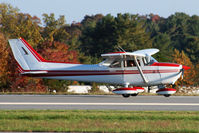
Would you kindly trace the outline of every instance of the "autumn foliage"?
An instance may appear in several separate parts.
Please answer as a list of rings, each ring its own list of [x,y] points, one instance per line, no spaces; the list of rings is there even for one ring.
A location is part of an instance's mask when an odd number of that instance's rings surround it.
[[[8,86],[9,76],[10,73],[8,69],[9,61],[8,63],[9,54],[7,45],[7,41],[2,33],[0,33],[0,88],[6,87],[5,88],[9,87]]]
[[[56,19],[54,14],[43,14],[43,22],[42,24],[40,18],[19,12],[19,9],[15,8],[7,4],[0,4],[0,91],[28,92],[32,91],[41,92],[45,92],[55,90],[60,91],[64,91],[67,89],[67,85],[73,84],[71,81],[47,80],[24,77],[19,74],[17,67],[10,48],[8,44],[8,39],[23,37],[45,60],[60,62],[79,63],[97,63],[102,60],[99,54],[116,51],[119,45],[127,51],[133,51],[139,49],[151,48],[152,47],[160,49],[160,52],[153,56],[160,62],[173,62],[191,67],[190,70],[185,71],[184,78],[177,81],[175,86],[188,86],[199,85],[199,72],[197,71],[199,68],[198,62],[199,54],[199,16],[194,15],[190,16],[184,13],[175,13],[167,18],[163,18],[157,15],[149,14],[151,15],[142,15],[125,13],[125,14],[118,13],[117,16],[97,14],[92,16],[86,15],[81,22],[74,22],[71,24],[67,24],[64,15]],[[78,85],[78,81],[73,83]]]
[[[69,46],[63,43],[59,42],[46,42],[42,44],[44,46],[37,51],[47,60],[52,61],[63,62],[74,63],[78,63],[78,58],[77,58],[78,56],[77,51],[73,50],[69,50]]]
[[[175,49],[173,55],[172,54],[173,58],[173,62],[187,66],[191,67],[190,68],[190,69],[184,71],[184,76],[179,79],[178,80],[175,84],[177,86],[191,86],[195,84],[196,80],[196,70],[194,66],[190,60],[185,54],[182,50],[182,52],[179,52],[179,51]]]
[[[50,87],[48,86],[49,84],[53,86],[53,84],[49,82],[44,82],[43,79],[37,79],[29,77],[25,77],[19,74],[16,63],[12,54],[11,50],[8,46],[7,40],[3,37],[3,34],[0,34],[0,44],[3,49],[2,48],[0,52],[1,54],[0,62],[1,60],[0,69],[0,81],[1,81],[0,85],[1,91],[23,92],[45,92],[50,91],[49,89]],[[78,63],[77,54],[77,52],[68,50],[69,45],[68,47],[66,44],[58,42],[53,42],[55,43],[44,43],[43,45],[49,48],[41,49],[40,48],[41,54],[46,60],[62,62]],[[60,82],[56,82],[57,84]],[[55,89],[55,88],[56,87],[52,88]]]

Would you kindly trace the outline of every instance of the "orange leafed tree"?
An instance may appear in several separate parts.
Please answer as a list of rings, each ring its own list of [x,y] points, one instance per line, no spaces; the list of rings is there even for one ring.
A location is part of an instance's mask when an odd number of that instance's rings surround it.
[[[35,79],[21,76],[18,71],[17,69],[17,65],[10,48],[8,44],[8,40],[6,39],[2,33],[0,33],[0,91],[6,92],[4,91],[21,92],[45,92],[46,90],[46,86],[44,86],[41,79]]]
[[[38,51],[46,60],[62,62],[75,63],[79,63],[78,58],[77,59],[78,54],[77,51],[73,50],[69,50],[69,46],[63,43],[57,42],[49,43],[51,42],[44,42],[46,43],[42,44],[42,49],[41,47]]]
[[[8,81],[9,75],[8,67],[7,67],[9,64],[8,59],[9,55],[7,46],[7,42],[2,33],[0,33],[0,89],[3,90],[5,88],[7,88],[9,80]]]
[[[195,79],[196,73],[194,66],[190,60],[189,57],[187,57],[183,51],[181,52],[179,52],[179,51],[175,49],[173,55],[172,54],[173,60],[174,62],[180,64],[187,66],[188,66],[192,69],[186,70],[184,72],[184,76],[182,80],[182,78],[178,80],[175,84],[175,85],[180,86],[187,86],[194,85],[195,81],[194,83]]]
[[[11,87],[11,91],[18,92],[44,92],[49,91],[46,89],[55,89],[55,87],[53,86],[59,86],[59,89],[61,89],[63,82],[51,81],[54,82],[52,86],[52,83],[48,85],[48,82],[45,82],[44,84],[44,80],[40,79],[37,79],[29,77],[24,77],[20,75],[19,74],[17,71],[16,66],[16,62],[15,61],[11,61],[11,66],[15,66],[14,68],[11,68],[12,74],[12,76],[10,76],[10,80],[12,81]],[[68,50],[69,47],[66,44],[58,42],[49,43],[45,42],[47,43],[41,44],[39,45],[44,47],[40,47],[38,50],[43,57],[47,60],[61,62],[65,62],[78,63],[77,54],[77,52]],[[55,83],[57,85],[54,85]],[[61,85],[58,85],[59,84]]]

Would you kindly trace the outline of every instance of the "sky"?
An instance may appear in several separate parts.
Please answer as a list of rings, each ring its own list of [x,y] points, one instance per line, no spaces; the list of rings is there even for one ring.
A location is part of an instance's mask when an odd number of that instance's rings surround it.
[[[199,15],[199,0],[0,0],[0,3],[6,3],[10,4],[14,7],[20,8],[20,12],[24,13],[28,13],[33,16],[35,15],[41,19],[42,19],[42,14],[44,13],[51,14],[49,13],[54,13],[57,19],[60,15],[64,15],[67,23],[69,24],[73,22],[79,22],[83,19],[85,15],[90,15],[101,14],[106,15],[110,13],[111,15],[115,16],[119,13],[127,13],[144,15],[151,14],[149,13],[157,14],[162,17],[167,17],[176,12],[183,12],[190,15]]]

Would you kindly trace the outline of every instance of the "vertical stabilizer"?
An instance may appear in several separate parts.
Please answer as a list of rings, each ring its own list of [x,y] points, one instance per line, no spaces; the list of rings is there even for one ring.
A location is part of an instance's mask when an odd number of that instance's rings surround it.
[[[36,70],[40,69],[41,65],[41,63],[44,59],[40,56],[39,55],[25,40],[20,38],[21,39],[10,39],[9,42],[10,45],[13,53],[14,55],[14,57],[17,62],[19,66],[19,68],[22,74],[24,71],[31,70]]]

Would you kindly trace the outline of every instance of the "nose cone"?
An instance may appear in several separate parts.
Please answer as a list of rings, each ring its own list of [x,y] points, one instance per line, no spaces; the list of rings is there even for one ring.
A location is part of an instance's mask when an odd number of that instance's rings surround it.
[[[190,67],[182,65],[184,66],[181,67],[185,70],[191,69],[190,68]]]

